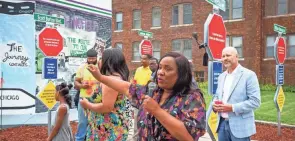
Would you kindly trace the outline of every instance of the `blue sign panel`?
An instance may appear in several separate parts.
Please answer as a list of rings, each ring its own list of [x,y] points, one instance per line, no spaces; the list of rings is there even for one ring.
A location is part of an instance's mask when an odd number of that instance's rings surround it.
[[[57,59],[55,58],[44,58],[43,68],[42,72],[43,70],[43,79],[57,79]]]
[[[276,85],[283,85],[284,83],[284,65],[276,65]]]
[[[209,93],[212,94],[216,94],[216,92],[218,84],[218,79],[219,75],[223,72],[222,67],[222,63],[217,61],[210,61],[209,63],[208,72],[209,76],[208,77],[209,81],[208,79],[209,83]]]

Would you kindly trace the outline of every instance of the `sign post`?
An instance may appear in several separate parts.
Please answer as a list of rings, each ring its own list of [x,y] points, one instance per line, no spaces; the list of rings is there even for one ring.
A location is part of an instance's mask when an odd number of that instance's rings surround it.
[[[222,65],[222,63],[218,61],[210,61],[208,67],[208,93],[212,95],[216,94],[217,87],[218,83],[218,79],[219,75],[223,72]]]
[[[284,82],[284,66],[283,64],[285,60],[287,52],[286,51],[286,42],[284,38],[283,39],[282,34],[286,34],[286,28],[280,25],[276,24],[274,24],[274,31],[277,32],[278,32],[278,36],[276,39],[274,47],[274,55],[276,62],[276,81],[277,89],[275,94],[274,101],[275,104],[277,109],[278,125],[278,134],[280,137],[281,133],[281,114],[285,100],[285,97],[282,86],[283,86]]]
[[[50,79],[56,79],[57,77],[57,59],[55,58],[46,58],[45,57],[43,65],[44,64],[42,72],[43,76],[44,79],[48,79],[50,81],[49,82],[43,91],[38,94],[39,95],[40,93],[40,99],[48,108],[48,134],[50,134],[51,122],[51,110],[56,103],[55,98],[55,87],[53,83]],[[42,30],[39,35],[39,42],[38,42],[40,50],[43,52],[45,56],[50,57],[55,57],[59,55],[59,54],[63,49],[63,38],[56,28],[49,28],[47,27]],[[40,15],[35,15],[35,18],[42,19],[49,19],[48,17]],[[54,19],[55,22],[59,21],[60,23],[65,22],[61,19]]]
[[[274,24],[274,31],[279,33],[286,34],[286,27],[281,26],[277,24]]]
[[[226,11],[226,4],[225,0],[206,0],[206,1],[219,9],[223,11]]]
[[[63,38],[59,32],[58,33],[57,29],[51,28],[45,28],[40,32],[39,37],[39,46],[40,50],[44,53],[45,56],[58,56],[61,51],[62,51],[63,47]]]
[[[151,41],[145,39],[143,40],[142,41],[139,46],[139,49],[140,55],[148,54],[152,56],[153,56],[153,47]]]
[[[57,59],[55,58],[44,58],[43,69],[42,73],[43,79],[57,79]]]
[[[145,36],[149,38],[153,38],[153,33],[151,32],[146,31],[142,30],[139,30],[138,33],[140,36]]]
[[[213,14],[209,14],[206,21],[204,25],[204,45],[210,61],[209,60],[208,73],[208,90],[209,94],[214,95],[216,94],[216,91],[218,83],[218,78],[219,76],[222,72],[222,64],[219,60],[221,59],[222,55],[222,51],[225,47],[226,43],[226,29],[223,20],[222,16],[218,14],[219,10],[217,9],[220,9],[224,11],[226,11],[226,4],[225,0],[205,0],[209,3],[213,5]],[[212,140],[214,141],[218,140],[218,135],[216,131],[218,125],[217,123],[219,119],[218,118],[218,113],[215,113],[212,108],[213,106],[211,105],[208,110],[207,114],[207,130]]]
[[[56,91],[54,83],[51,81],[49,81],[49,82],[42,91],[39,92],[37,96],[43,104],[47,107],[49,111],[48,116],[48,134],[50,134],[51,118],[51,110],[55,105],[57,103],[55,99],[55,93]]]

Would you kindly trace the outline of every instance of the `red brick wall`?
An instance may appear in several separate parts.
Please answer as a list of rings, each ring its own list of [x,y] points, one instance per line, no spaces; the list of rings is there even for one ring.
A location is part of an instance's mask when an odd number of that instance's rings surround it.
[[[113,17],[112,26],[113,30],[112,39],[112,47],[115,43],[119,42],[123,43],[123,51],[127,60],[130,70],[135,70],[141,63],[132,62],[132,43],[135,41],[141,41],[143,38],[137,34],[137,31],[132,30],[132,22],[133,10],[137,9],[141,9],[141,26],[142,30],[149,31],[154,34],[153,40],[157,40],[161,41],[161,55],[164,55],[166,52],[171,51],[172,41],[173,39],[192,38],[192,32],[198,32],[199,41],[203,42],[203,26],[209,13],[212,11],[212,6],[204,0],[113,0]],[[287,27],[289,33],[295,33],[295,16],[290,16],[279,18],[267,18],[263,17],[263,6],[264,4],[262,0],[244,0],[243,16],[244,18],[238,21],[225,21],[228,36],[243,36],[243,52],[244,60],[239,61],[242,65],[256,72],[259,78],[261,83],[275,83],[275,61],[264,61],[265,43],[265,36],[268,34],[275,34],[273,31],[273,22]],[[173,5],[186,2],[192,3],[193,15],[192,19],[193,25],[185,26],[171,27],[172,9]],[[195,66],[195,70],[207,72],[207,67],[202,66],[202,57],[205,51],[204,49],[199,49],[194,39],[192,39],[192,60]],[[285,84],[295,85],[295,59],[291,60],[287,60],[285,68]],[[152,7],[156,7],[154,6],[161,7],[161,29],[151,29],[152,25]],[[117,12],[123,12],[123,32],[114,32],[115,22],[115,17]]]

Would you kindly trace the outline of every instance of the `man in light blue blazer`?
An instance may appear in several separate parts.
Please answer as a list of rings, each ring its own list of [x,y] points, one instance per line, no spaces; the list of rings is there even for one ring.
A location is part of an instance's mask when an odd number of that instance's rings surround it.
[[[222,62],[224,66],[227,70],[220,75],[218,79],[218,87],[216,92],[213,107],[213,111],[218,112],[219,120],[217,126],[216,132],[218,132],[218,141],[250,141],[250,136],[256,133],[255,121],[254,116],[254,110],[260,106],[261,102],[260,90],[258,80],[256,74],[252,71],[242,66],[238,63],[238,55],[237,50],[233,47],[225,47],[222,52]]]

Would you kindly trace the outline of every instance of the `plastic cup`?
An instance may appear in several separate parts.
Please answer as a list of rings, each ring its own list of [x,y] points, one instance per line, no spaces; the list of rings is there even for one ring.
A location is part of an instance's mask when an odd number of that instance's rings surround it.
[[[222,104],[224,103],[220,100],[216,100],[215,103],[216,104]]]

